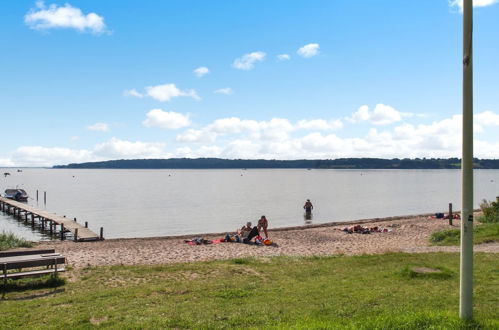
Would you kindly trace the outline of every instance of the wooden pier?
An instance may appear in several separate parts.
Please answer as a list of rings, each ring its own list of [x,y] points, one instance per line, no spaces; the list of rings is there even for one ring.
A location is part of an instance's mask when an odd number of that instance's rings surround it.
[[[66,235],[70,233],[74,241],[88,241],[103,240],[103,229],[99,235],[90,230],[86,222],[84,226],[76,222],[76,217],[74,220],[45,211],[37,209],[24,203],[0,197],[0,210],[8,214],[12,215],[17,219],[23,221],[27,224],[30,224],[33,228],[37,227],[41,229],[43,233],[48,233],[53,236],[58,236],[62,240],[66,239]]]

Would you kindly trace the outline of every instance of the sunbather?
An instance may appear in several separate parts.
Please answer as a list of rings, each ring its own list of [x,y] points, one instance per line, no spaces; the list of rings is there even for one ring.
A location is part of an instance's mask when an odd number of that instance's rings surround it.
[[[247,238],[252,229],[252,224],[251,222],[247,222],[246,225],[237,230],[237,234],[241,236],[243,238]]]

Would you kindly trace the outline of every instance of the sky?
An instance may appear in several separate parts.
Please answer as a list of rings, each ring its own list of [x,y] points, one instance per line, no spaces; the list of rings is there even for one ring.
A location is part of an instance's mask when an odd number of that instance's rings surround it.
[[[232,159],[332,159],[348,157],[409,158],[461,157],[462,69],[462,1],[446,0],[399,1],[393,0],[229,0],[108,1],[88,0],[48,1],[0,0],[0,94],[1,130],[0,166],[42,166],[119,159],[218,157]],[[474,156],[480,158],[499,158],[499,0],[474,0]]]

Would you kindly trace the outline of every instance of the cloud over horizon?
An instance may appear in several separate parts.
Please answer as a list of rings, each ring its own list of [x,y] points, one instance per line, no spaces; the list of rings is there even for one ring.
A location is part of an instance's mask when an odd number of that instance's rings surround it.
[[[58,147],[24,146],[17,148],[10,157],[0,159],[0,166],[49,166],[60,164],[118,159],[190,157],[190,158],[205,157],[262,159],[328,159],[352,157],[401,158],[439,158],[460,157],[462,116],[456,115],[429,123],[419,124],[409,123],[402,120],[393,121],[397,126],[374,125],[394,117],[390,115],[372,119],[376,111],[368,111],[371,121],[365,121],[376,127],[369,127],[364,133],[354,137],[348,135],[349,130],[345,125],[357,125],[349,121],[344,123],[341,119],[304,119],[293,122],[284,118],[275,118],[261,121],[231,117],[217,119],[201,128],[192,128],[192,123],[188,115],[156,109],[147,112],[144,126],[172,130],[185,129],[169,142],[150,142],[125,140],[114,137],[104,142],[96,144],[92,149],[75,149]],[[474,114],[475,128],[475,158],[499,158],[499,142],[484,141],[481,137],[499,127],[499,114],[488,110]]]

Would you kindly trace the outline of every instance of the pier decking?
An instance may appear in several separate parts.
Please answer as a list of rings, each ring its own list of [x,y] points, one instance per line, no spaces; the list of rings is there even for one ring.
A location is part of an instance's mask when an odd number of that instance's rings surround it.
[[[74,220],[45,211],[36,208],[29,205],[12,200],[0,197],[0,210],[12,215],[16,218],[24,221],[34,227],[38,225],[43,232],[48,232],[52,235],[57,235],[64,240],[67,233],[71,233],[75,241],[91,241],[103,239],[101,227],[101,235],[96,234],[87,227],[87,223],[83,226]]]

